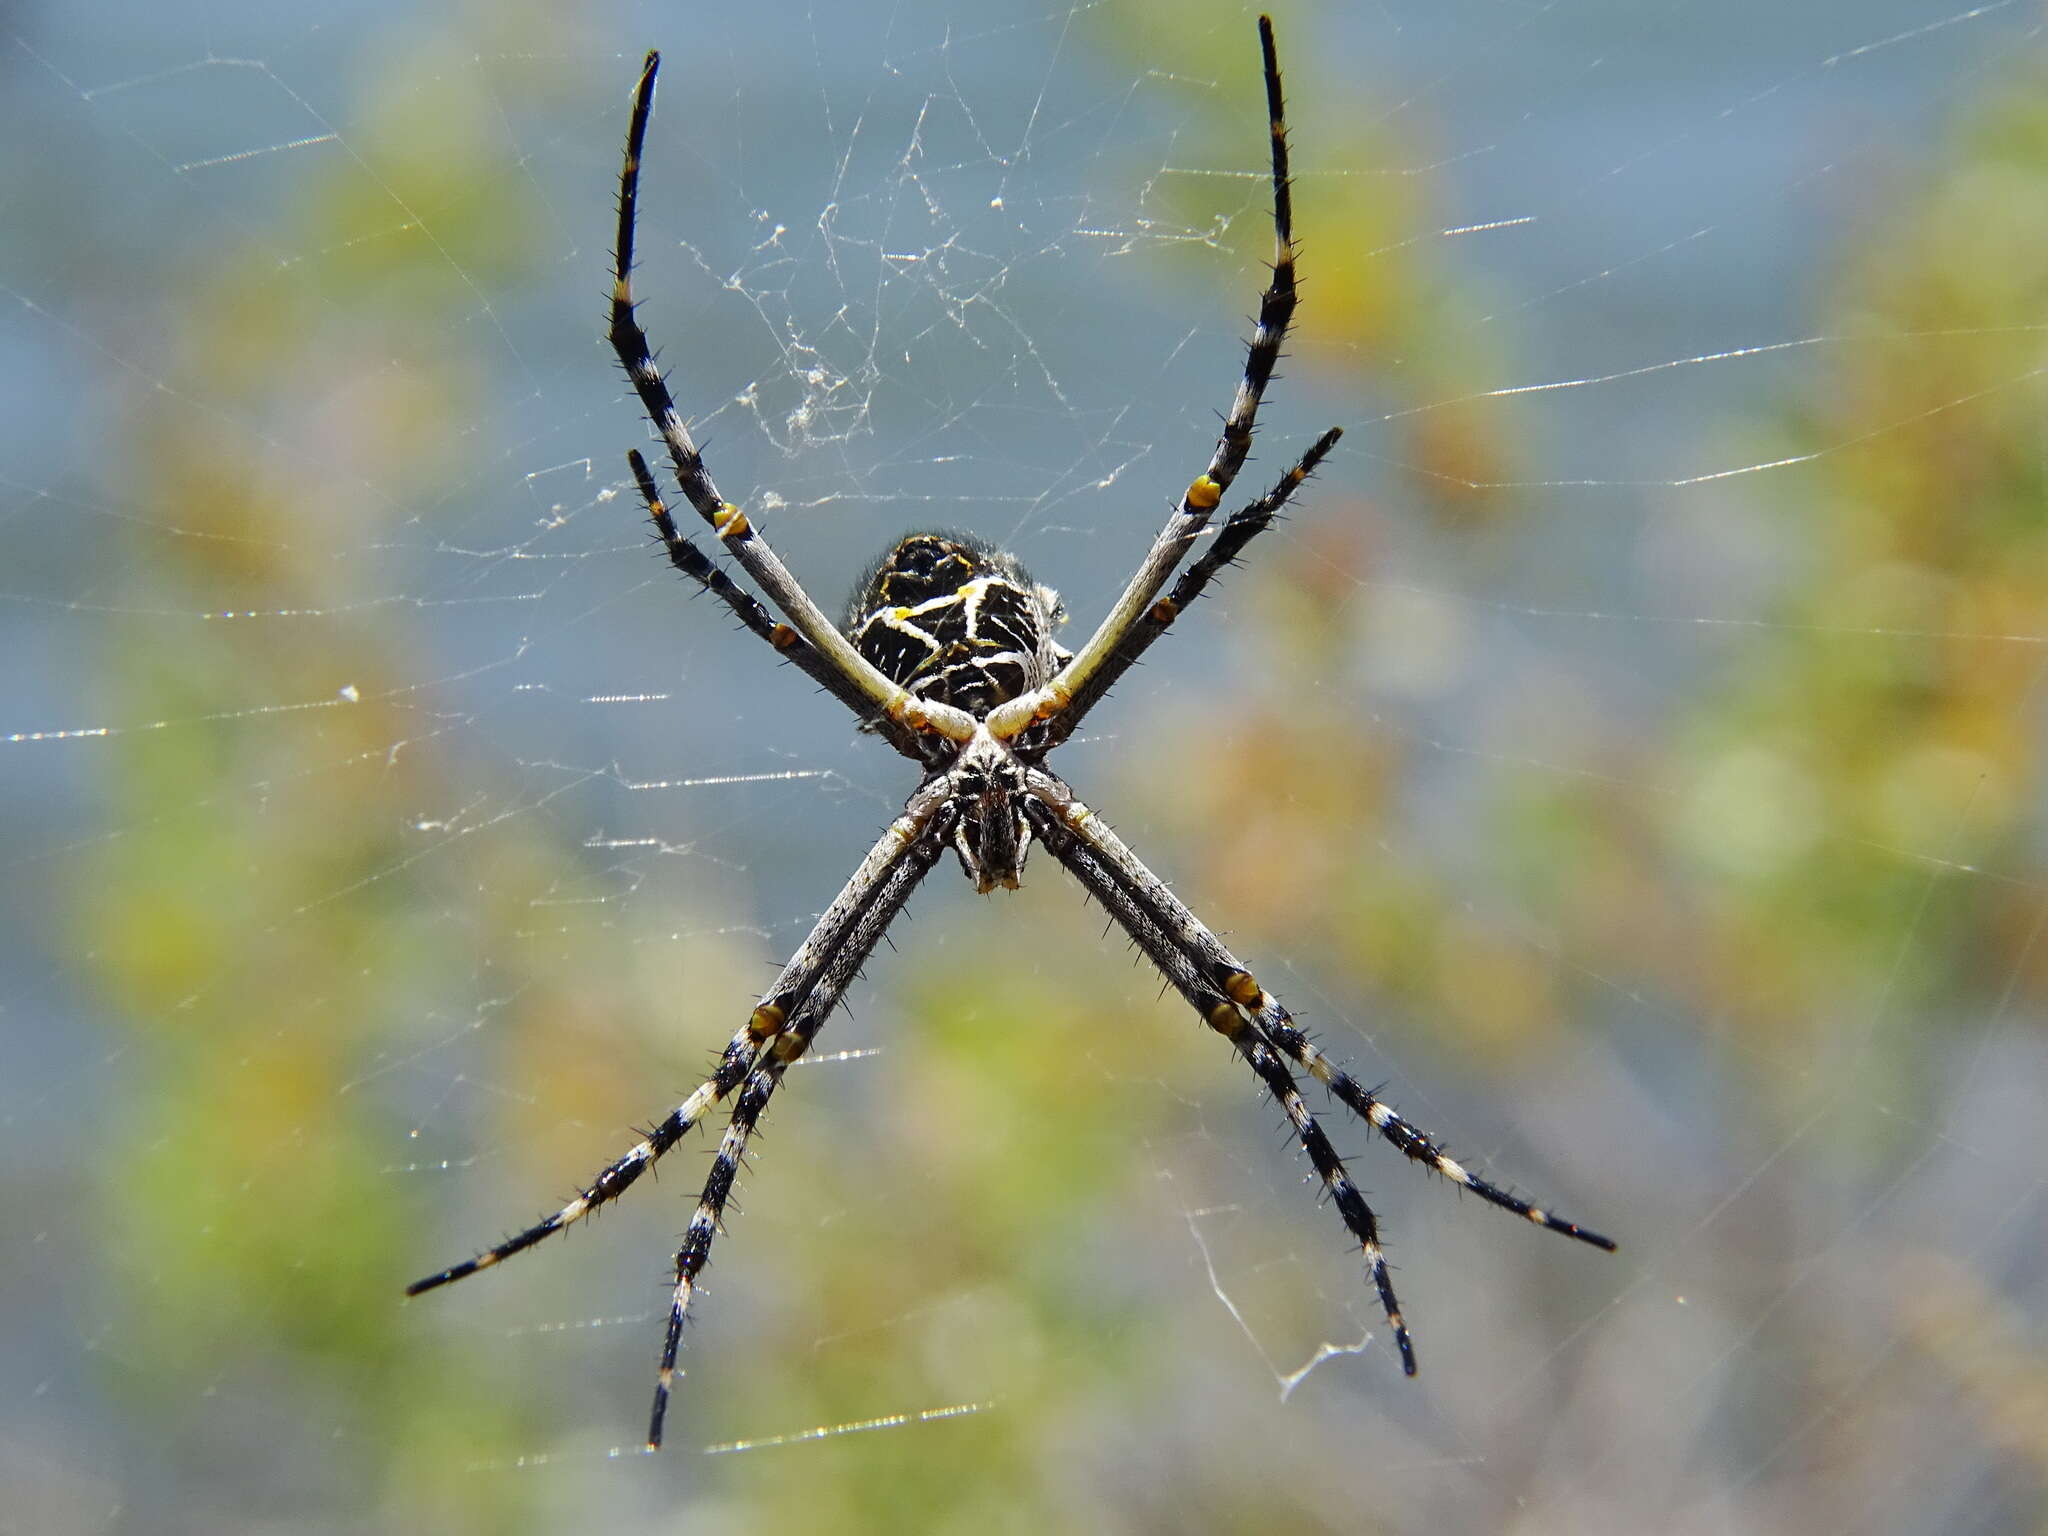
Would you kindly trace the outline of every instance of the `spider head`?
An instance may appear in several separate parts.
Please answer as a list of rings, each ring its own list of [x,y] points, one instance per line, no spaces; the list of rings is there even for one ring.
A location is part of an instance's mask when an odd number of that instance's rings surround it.
[[[959,814],[952,841],[964,871],[979,893],[1018,888],[1030,842],[1030,831],[1024,816],[1024,770],[1015,755],[982,729],[962,751],[950,772],[952,803]]]

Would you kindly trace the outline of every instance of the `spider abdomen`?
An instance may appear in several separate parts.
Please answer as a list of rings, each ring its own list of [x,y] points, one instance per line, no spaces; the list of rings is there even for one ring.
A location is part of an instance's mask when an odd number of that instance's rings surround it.
[[[843,625],[855,648],[882,673],[916,696],[952,705],[979,717],[1043,684],[1069,655],[1052,638],[1065,613],[1054,590],[1034,582],[1015,558],[962,533],[922,532],[907,535],[864,576]]]

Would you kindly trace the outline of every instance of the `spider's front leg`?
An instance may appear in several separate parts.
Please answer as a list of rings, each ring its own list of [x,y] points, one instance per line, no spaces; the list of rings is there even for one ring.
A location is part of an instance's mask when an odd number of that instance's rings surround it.
[[[873,899],[838,942],[816,984],[788,1020],[786,1027],[762,1052],[736,1100],[697,1206],[675,1258],[675,1279],[647,1442],[650,1451],[660,1447],[686,1317],[752,1134],[787,1069],[807,1052],[813,1039],[908,898],[943,853],[953,829],[955,810],[949,801],[939,806],[929,825],[905,847],[902,857],[889,869]]]
[[[1306,1070],[1401,1152],[1487,1201],[1538,1225],[1609,1252],[1615,1242],[1539,1207],[1471,1171],[1335,1064],[1302,1032],[1285,1009],[1130,849],[1057,777],[1039,768],[1026,774],[1035,834],[1096,898],[1210,1026],[1229,1038],[1284,1108],[1307,1154],[1363,1251],[1408,1373],[1416,1371],[1412,1349],[1388,1279],[1372,1213],[1299,1097],[1281,1056]]]
[[[1414,1375],[1417,1368],[1412,1345],[1394,1290],[1372,1211],[1322,1127],[1301,1096],[1296,1081],[1265,1031],[1204,975],[1187,950],[1131,894],[1099,851],[1042,798],[1032,801],[1031,814],[1038,839],[1104,907],[1172,985],[1212,1029],[1229,1041],[1282,1108],[1299,1144],[1358,1246],[1384,1310],[1405,1374]]]
[[[492,1267],[565,1229],[622,1195],[699,1121],[745,1081],[792,1026],[815,991],[831,977],[844,949],[866,932],[866,924],[893,916],[908,891],[896,896],[895,872],[922,859],[931,826],[946,808],[951,782],[935,775],[912,796],[903,813],[886,829],[725,1049],[711,1075],[674,1110],[559,1210],[484,1252],[412,1283],[405,1293],[414,1297]]]

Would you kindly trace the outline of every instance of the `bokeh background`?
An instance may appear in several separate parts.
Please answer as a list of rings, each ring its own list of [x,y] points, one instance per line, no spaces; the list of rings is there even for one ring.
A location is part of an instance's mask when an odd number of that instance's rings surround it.
[[[618,145],[641,50],[668,52],[643,205],[645,312],[721,479],[826,601],[907,527],[964,526],[1012,547],[1091,625],[1213,440],[1269,246],[1253,12],[1226,4],[703,6],[16,4],[0,12],[0,851],[10,918],[0,929],[0,1527],[36,1533],[255,1530],[1997,1532],[2048,1529],[2048,1069],[2041,677],[2048,658],[2048,55],[2032,0],[1289,4],[1277,16],[1296,132],[1305,305],[1249,484],[1330,422],[1351,431],[1304,501],[1062,755],[1065,772],[1356,1070],[1470,1161],[1622,1241],[1609,1259],[1467,1202],[1331,1116],[1385,1224],[1424,1374],[1401,1380],[1368,1289],[1249,1074],[1134,962],[1050,860],[985,902],[943,868],[773,1108],[693,1327],[667,1454],[639,1456],[668,1263],[709,1155],[701,1136],[601,1222],[452,1291],[402,1304],[402,1285],[547,1210],[685,1092],[911,785],[903,768],[650,556],[623,467],[644,432],[600,336]]]

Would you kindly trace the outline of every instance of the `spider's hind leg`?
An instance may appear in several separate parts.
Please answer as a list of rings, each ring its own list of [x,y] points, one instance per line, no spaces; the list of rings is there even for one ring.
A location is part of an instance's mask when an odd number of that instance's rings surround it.
[[[863,701],[856,711],[864,716],[878,712],[910,735],[931,733],[962,743],[972,736],[975,722],[967,713],[936,701],[918,701],[880,674],[820,609],[739,507],[722,499],[688,426],[678,409],[637,314],[631,279],[636,233],[641,159],[652,110],[660,56],[651,50],[646,57],[634,98],[620,178],[609,335],[611,344],[650,421],[663,440],[678,486],[718,541],[809,645],[818,665],[840,674],[834,693]]]
[[[1275,250],[1269,283],[1261,297],[1255,332],[1247,346],[1244,370],[1206,469],[1188,485],[1117,601],[1088,640],[1050,681],[990,712],[986,724],[998,739],[1009,740],[1071,708],[1095,675],[1112,662],[1123,643],[1202,532],[1249,456],[1260,405],[1289,333],[1297,301],[1289,152],[1277,48],[1270,17],[1260,16],[1259,27],[1269,132]]]

